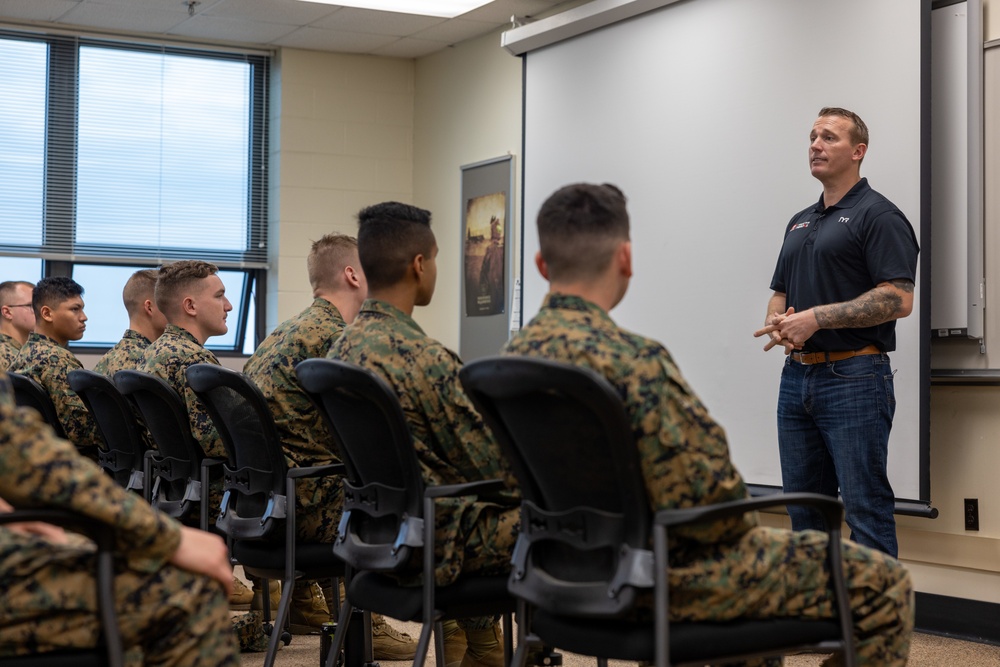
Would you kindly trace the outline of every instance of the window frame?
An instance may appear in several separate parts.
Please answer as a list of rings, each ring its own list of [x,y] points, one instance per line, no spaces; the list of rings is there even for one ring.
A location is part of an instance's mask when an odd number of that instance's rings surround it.
[[[61,275],[72,276],[74,266],[81,264],[107,266],[126,264],[153,268],[176,259],[203,259],[217,265],[220,270],[244,273],[240,312],[235,311],[237,332],[232,347],[213,346],[210,340],[206,346],[221,356],[246,356],[247,333],[253,336],[252,347],[259,343],[265,328],[268,230],[268,184],[270,55],[187,45],[118,40],[79,35],[49,34],[0,29],[0,39],[42,42],[48,45],[46,74],[43,205],[41,243],[20,244],[16,243],[0,244],[0,256],[32,257],[42,259],[42,277]],[[250,66],[247,127],[247,214],[244,228],[245,240],[243,251],[205,248],[163,248],[155,246],[132,246],[103,251],[91,244],[76,246],[76,198],[79,131],[79,51],[82,46],[246,62]],[[108,346],[70,345],[76,353],[102,353]],[[252,297],[256,321],[248,322]]]

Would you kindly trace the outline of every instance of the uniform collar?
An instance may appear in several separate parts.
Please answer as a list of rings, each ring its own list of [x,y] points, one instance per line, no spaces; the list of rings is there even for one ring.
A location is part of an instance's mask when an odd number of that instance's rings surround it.
[[[822,213],[829,209],[844,209],[853,207],[871,188],[868,184],[867,178],[863,177],[835,204],[828,207],[824,207],[823,194],[820,195],[814,210],[817,212]]]
[[[374,299],[366,299],[363,304],[360,312],[376,318],[391,318],[399,320],[409,327],[423,334],[423,331],[413,318],[388,302]]]

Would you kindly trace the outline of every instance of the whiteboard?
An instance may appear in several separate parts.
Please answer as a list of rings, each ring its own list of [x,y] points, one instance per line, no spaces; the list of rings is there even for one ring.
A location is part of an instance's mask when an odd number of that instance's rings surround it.
[[[543,199],[564,184],[582,181],[616,183],[629,198],[635,275],[627,296],[611,315],[622,326],[665,343],[684,375],[728,435],[734,461],[749,484],[781,486],[775,417],[782,353],[762,351],[763,342],[751,335],[763,323],[771,276],[790,215],[816,202],[822,190],[807,166],[808,134],[821,106],[841,106],[857,111],[871,129],[871,142],[861,173],[906,214],[920,239],[925,216],[920,184],[927,172],[924,54],[929,3],[910,0],[839,0],[835,10],[824,0],[684,0],[526,53],[524,83],[523,322],[536,314],[548,287],[532,266],[538,243],[534,221]],[[897,351],[892,354],[897,405],[889,456],[890,478],[898,499],[929,501],[927,462],[928,341],[924,287],[918,280],[913,314],[897,325]]]

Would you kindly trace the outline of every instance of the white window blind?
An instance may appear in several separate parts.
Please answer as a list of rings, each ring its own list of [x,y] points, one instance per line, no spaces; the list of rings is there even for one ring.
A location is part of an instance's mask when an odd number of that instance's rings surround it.
[[[26,254],[54,260],[123,263],[201,258],[224,267],[267,268],[266,201],[268,59],[264,56],[210,52],[164,46],[132,45],[75,37],[25,35],[0,31],[0,254]]]

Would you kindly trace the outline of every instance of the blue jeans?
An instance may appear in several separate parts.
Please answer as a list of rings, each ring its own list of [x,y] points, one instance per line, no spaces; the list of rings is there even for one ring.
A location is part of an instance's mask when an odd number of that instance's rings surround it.
[[[858,356],[835,362],[804,365],[787,358],[782,373],[777,411],[778,439],[784,492],[814,492],[836,497],[839,491],[846,509],[846,521],[851,531],[852,540],[896,557],[898,552],[894,516],[894,495],[887,476],[887,447],[895,406],[893,375],[887,354]],[[822,519],[813,509],[789,506],[793,530],[823,529]]]

